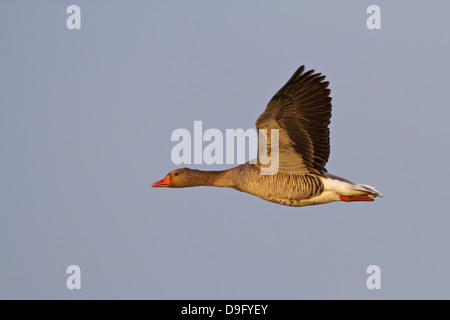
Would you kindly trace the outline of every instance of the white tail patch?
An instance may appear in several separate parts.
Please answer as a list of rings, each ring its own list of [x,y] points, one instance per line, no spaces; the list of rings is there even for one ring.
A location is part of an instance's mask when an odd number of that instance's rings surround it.
[[[361,188],[363,189],[359,188],[358,190],[366,191],[374,195],[381,197],[383,197],[383,195],[375,189],[375,187],[367,185],[361,184],[356,185],[359,187],[363,187]]]
[[[329,191],[334,192],[338,195],[348,196],[369,194],[371,196],[375,197],[379,196],[380,198],[384,196],[373,187],[368,185],[352,183],[335,179],[329,178],[322,178],[324,185],[324,191]]]

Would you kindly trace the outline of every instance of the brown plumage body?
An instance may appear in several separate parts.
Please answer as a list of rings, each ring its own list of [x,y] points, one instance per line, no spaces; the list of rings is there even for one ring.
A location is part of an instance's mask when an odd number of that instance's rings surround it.
[[[383,196],[374,188],[367,185],[357,184],[345,179],[329,174],[325,169],[325,165],[328,160],[330,151],[329,140],[329,126],[331,115],[331,100],[328,82],[324,82],[325,76],[314,74],[313,70],[304,73],[304,66],[298,69],[287,83],[274,96],[256,122],[256,128],[261,129],[277,129],[279,133],[279,160],[275,174],[262,174],[265,161],[258,156],[256,163],[246,163],[231,169],[222,171],[202,171],[185,168],[172,170],[163,180],[153,183],[152,187],[171,187],[176,188],[202,186],[230,187],[256,196],[269,201],[288,206],[302,206],[326,203],[334,201],[371,201],[378,196]],[[265,138],[267,147],[271,151],[271,139],[259,136],[259,140]]]

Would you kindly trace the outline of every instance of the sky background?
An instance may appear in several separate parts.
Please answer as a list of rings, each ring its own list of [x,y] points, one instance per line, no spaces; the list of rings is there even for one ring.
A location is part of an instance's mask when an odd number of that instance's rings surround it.
[[[0,1],[0,299],[385,299],[450,298],[450,220],[448,188],[450,153],[448,120],[450,113],[448,105],[450,40],[448,33],[449,1],[206,1]],[[331,154],[327,171],[357,182],[375,186],[385,197],[370,203],[339,203],[297,208],[278,205],[231,189],[214,188],[154,189],[149,186],[176,167],[171,161],[171,133],[178,128],[193,129],[193,120],[203,120],[203,128],[250,129],[273,95],[301,65],[327,75],[332,95]],[[73,263],[81,267],[81,290],[66,289],[66,268]],[[381,290],[366,289],[366,267],[375,264],[381,267]],[[81,30],[66,29],[67,7],[73,3],[81,7]],[[381,30],[368,30],[366,8],[373,3],[381,7]],[[191,165],[196,169],[223,170],[231,165]]]

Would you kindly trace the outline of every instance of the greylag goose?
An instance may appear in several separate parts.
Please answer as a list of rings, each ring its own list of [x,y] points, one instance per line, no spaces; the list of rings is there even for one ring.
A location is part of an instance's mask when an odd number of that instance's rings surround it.
[[[322,204],[337,201],[351,202],[356,201],[372,201],[378,196],[383,197],[374,187],[355,183],[328,173],[325,167],[330,154],[329,127],[332,110],[330,92],[327,88],[329,83],[324,81],[325,77],[318,73],[314,75],[314,69],[304,73],[305,66],[301,66],[284,86],[276,93],[256,122],[257,130],[266,129],[268,133],[273,129],[278,129],[278,160],[276,173],[268,174],[263,172],[267,165],[267,159],[263,159],[259,151],[257,161],[250,161],[233,168],[222,171],[203,171],[186,168],[176,169],[170,172],[161,180],[152,184],[152,187],[169,187],[176,188],[202,186],[228,187],[251,194],[269,201],[288,206],[302,206]],[[259,150],[263,144],[270,150],[272,141],[269,134],[263,135],[259,134]]]

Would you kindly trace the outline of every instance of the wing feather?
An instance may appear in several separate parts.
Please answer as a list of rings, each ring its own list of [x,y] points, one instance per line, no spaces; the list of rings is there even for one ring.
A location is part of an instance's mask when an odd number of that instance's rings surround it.
[[[324,81],[325,76],[318,74],[314,74],[314,70],[304,72],[304,66],[301,66],[281,89],[275,95],[268,104],[265,110],[256,121],[256,129],[279,129],[280,143],[279,158],[279,171],[300,174],[313,173],[322,175],[325,171],[325,165],[328,160],[330,151],[329,134],[329,126],[331,115],[331,99],[328,87],[329,83]],[[266,144],[270,149],[270,143]]]

